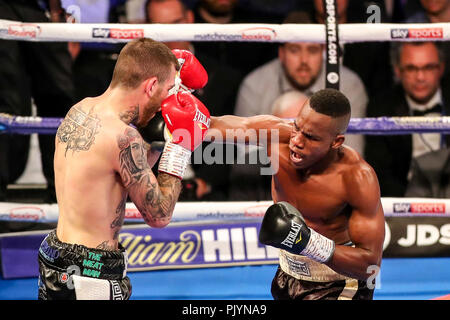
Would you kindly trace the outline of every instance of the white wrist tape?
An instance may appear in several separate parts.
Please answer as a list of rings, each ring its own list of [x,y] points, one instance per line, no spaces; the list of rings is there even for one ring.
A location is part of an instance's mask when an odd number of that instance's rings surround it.
[[[310,258],[318,262],[323,263],[329,261],[334,253],[335,247],[335,243],[331,240],[311,229],[310,230],[311,232],[309,241],[305,248],[302,250],[301,254]]]
[[[160,171],[183,179],[186,169],[190,161],[191,151],[177,144],[171,142],[167,142],[162,153],[158,169]]]

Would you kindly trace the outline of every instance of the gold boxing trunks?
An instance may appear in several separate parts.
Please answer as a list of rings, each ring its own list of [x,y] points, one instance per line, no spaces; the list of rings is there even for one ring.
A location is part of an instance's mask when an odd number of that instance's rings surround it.
[[[373,297],[373,289],[369,289],[366,282],[345,276],[336,272],[324,264],[315,261],[305,256],[295,255],[281,249],[279,259],[280,265],[272,282],[272,295],[276,300],[289,299],[314,300],[324,299],[325,300],[371,300]]]

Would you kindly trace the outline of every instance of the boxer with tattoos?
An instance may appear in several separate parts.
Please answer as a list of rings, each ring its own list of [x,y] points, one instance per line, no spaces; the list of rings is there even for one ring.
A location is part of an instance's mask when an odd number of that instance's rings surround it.
[[[177,91],[180,83],[191,89],[198,89],[207,83],[207,73],[193,55],[185,51],[172,51],[165,45],[153,40],[144,38],[129,42],[122,50],[117,61],[110,85],[102,95],[83,99],[71,108],[58,129],[55,142],[56,148],[54,159],[56,192],[59,211],[58,227],[46,236],[39,249],[39,299],[129,299],[131,292],[130,279],[126,276],[127,254],[117,239],[123,223],[127,198],[131,199],[150,227],[162,228],[170,222],[175,205],[181,190],[181,181],[192,151],[203,141],[209,124],[209,111],[188,91]],[[150,169],[160,155],[149,147],[157,137],[162,135],[150,121],[161,110],[167,123],[168,137],[162,153],[157,178]]]

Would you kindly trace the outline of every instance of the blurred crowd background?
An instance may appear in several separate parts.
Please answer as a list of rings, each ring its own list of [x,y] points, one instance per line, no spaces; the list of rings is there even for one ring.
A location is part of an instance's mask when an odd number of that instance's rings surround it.
[[[168,47],[191,50],[208,71],[209,81],[206,87],[193,93],[207,106],[213,116],[232,114],[243,116],[270,114],[285,118],[293,118],[304,101],[315,92],[325,87],[325,46],[317,43],[205,42],[169,42]],[[371,42],[342,44],[340,90],[350,99],[353,117],[406,116],[445,116],[450,112],[449,69],[449,42]],[[26,116],[63,117],[72,105],[85,97],[100,95],[108,87],[119,51],[126,44],[88,43],[53,43],[0,40],[0,112]],[[324,11],[322,0],[40,0],[0,0],[0,19],[29,22],[108,23],[268,23],[272,24],[291,23],[304,24],[323,23]],[[378,174],[382,197],[426,197],[445,198],[450,196],[450,138],[443,134],[411,134],[394,136],[347,135],[346,143],[358,151]],[[184,201],[241,201],[270,200],[271,175],[261,175],[261,168],[268,166],[267,157],[254,146],[235,146],[232,153],[243,152],[250,158],[253,153],[259,153],[258,164],[193,164],[183,182],[184,188],[180,199]],[[42,201],[54,203],[53,163],[54,135],[26,136],[0,134],[0,201],[12,201],[8,189],[23,182],[28,170],[43,172],[35,178],[45,184]],[[337,0],[339,23],[431,23],[450,22],[450,0]],[[205,142],[196,152],[203,152],[210,145]],[[219,156],[226,162],[226,148]],[[40,154],[36,157],[29,151],[38,149]]]

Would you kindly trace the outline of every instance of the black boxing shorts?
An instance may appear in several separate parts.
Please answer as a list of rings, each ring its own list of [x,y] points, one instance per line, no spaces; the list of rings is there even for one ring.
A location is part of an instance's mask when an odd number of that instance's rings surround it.
[[[128,300],[131,295],[131,284],[129,279],[126,275],[128,259],[125,249],[119,245],[119,249],[115,251],[109,251],[89,248],[82,245],[63,243],[58,239],[55,230],[48,234],[41,244],[38,255],[39,271],[39,281],[38,300]]]
[[[317,262],[307,257],[295,255],[280,249],[280,264],[272,281],[271,291],[272,295],[275,300],[373,300],[374,286],[368,287],[367,282],[347,277],[336,272],[327,266]]]

